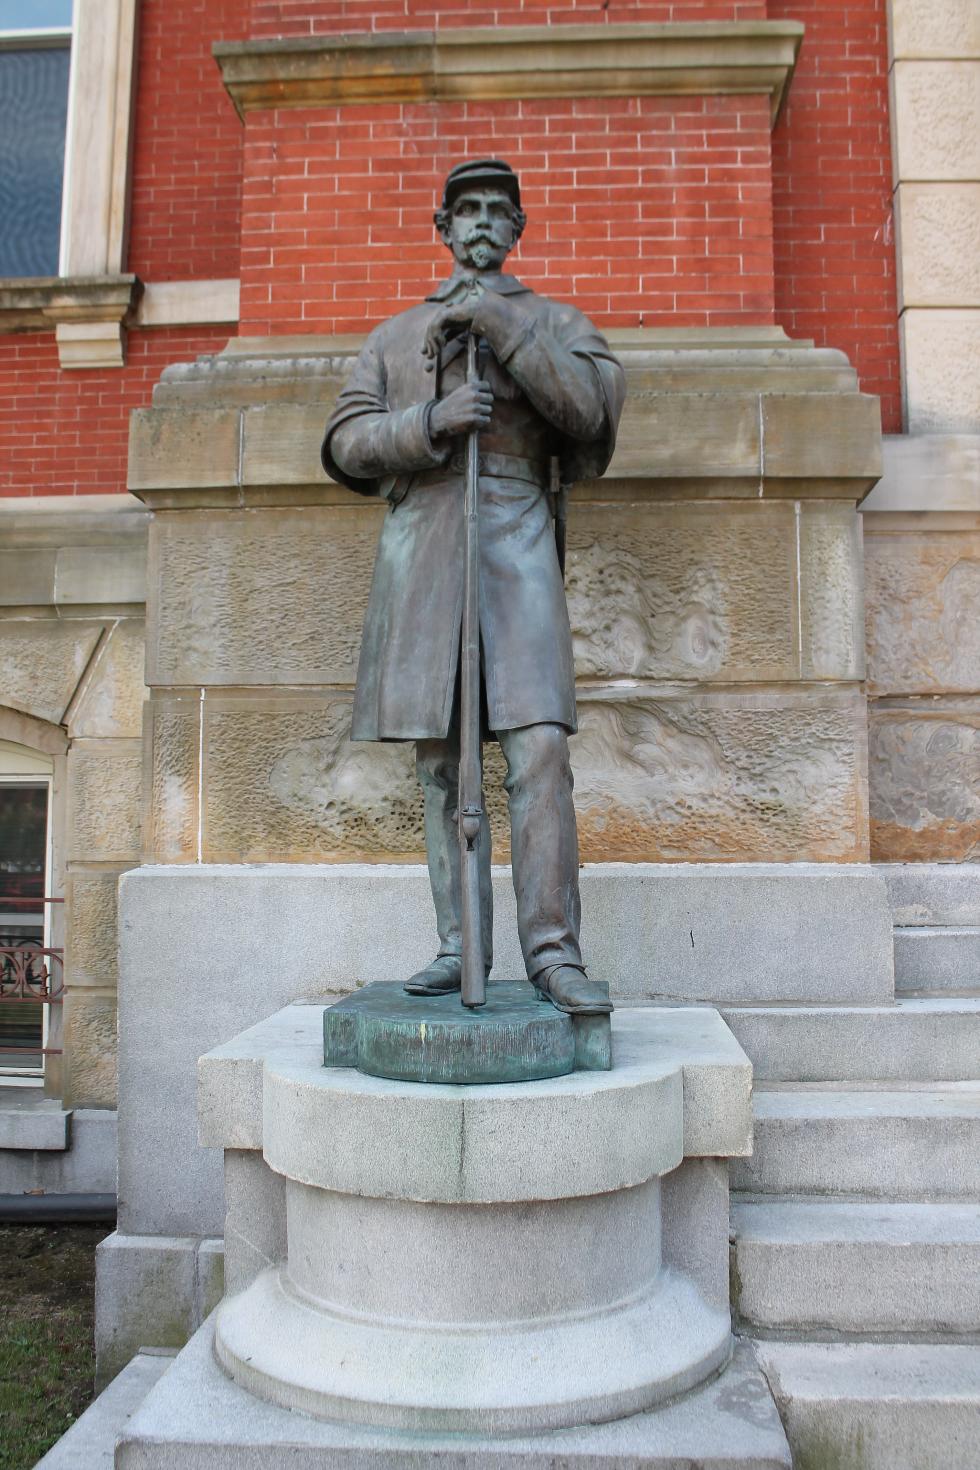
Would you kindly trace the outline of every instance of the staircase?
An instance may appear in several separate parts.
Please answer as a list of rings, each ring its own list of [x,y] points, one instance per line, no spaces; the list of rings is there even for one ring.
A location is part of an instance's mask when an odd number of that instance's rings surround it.
[[[893,1004],[730,1008],[723,1014],[755,1065],[755,1153],[732,1168],[732,1292],[737,1331],[752,1339],[784,1419],[797,1470],[976,1470],[980,1463],[980,947],[980,864],[969,870],[885,869],[896,923],[896,998]]]

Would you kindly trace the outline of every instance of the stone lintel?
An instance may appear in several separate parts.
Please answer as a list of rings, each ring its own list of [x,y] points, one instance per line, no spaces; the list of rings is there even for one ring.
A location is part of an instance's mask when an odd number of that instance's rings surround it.
[[[214,44],[213,53],[240,116],[257,109],[394,102],[500,100],[517,98],[760,94],[768,97],[774,123],[797,59],[805,27],[799,22],[754,20],[731,22],[448,28],[426,31],[336,35]]]
[[[240,281],[236,278],[212,280],[196,280],[147,283],[137,308],[133,325],[140,328],[169,327],[202,324],[233,324],[238,322]]]

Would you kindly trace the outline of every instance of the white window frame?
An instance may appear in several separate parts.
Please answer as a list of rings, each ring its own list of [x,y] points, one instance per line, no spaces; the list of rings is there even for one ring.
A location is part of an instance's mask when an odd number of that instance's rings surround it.
[[[72,83],[75,70],[74,39],[74,18],[81,0],[73,0],[73,23],[67,27],[48,27],[9,29],[0,29],[0,50],[69,49],[69,81],[65,149],[62,179],[58,275],[65,275],[66,205],[68,194],[69,142],[71,131]]]
[[[61,274],[68,277],[102,277],[122,275],[126,263],[138,0],[74,0],[62,221]]]
[[[12,747],[9,742],[0,741],[0,789],[15,786],[44,787],[47,794],[43,897],[49,898],[53,867],[53,763],[51,758],[22,747]],[[0,1086],[33,1087],[44,1086],[45,1056],[44,1049],[48,1046],[50,1014],[48,1005],[42,1005],[42,1055],[40,1068],[8,1067],[0,1064]],[[42,944],[46,949],[51,947],[52,931],[51,904],[43,903]],[[8,769],[19,765],[37,769]]]

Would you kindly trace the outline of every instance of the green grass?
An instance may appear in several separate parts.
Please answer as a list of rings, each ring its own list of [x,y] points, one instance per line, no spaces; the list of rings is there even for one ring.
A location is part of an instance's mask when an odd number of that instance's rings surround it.
[[[79,1415],[93,1397],[94,1359],[93,1335],[95,1246],[108,1232],[101,1226],[0,1226],[0,1470],[30,1470]]]

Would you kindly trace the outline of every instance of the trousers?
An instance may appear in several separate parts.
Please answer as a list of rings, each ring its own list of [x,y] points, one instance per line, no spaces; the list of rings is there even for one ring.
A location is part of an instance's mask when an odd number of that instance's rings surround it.
[[[578,846],[567,732],[561,724],[543,723],[496,732],[508,768],[505,783],[509,807],[513,882],[516,893],[519,937],[528,979],[556,965],[567,964],[583,969],[579,939],[581,911],[578,880]],[[445,738],[416,741],[416,771],[423,792],[427,861],[438,929],[440,957],[461,954],[461,862],[458,831],[459,730],[455,723]],[[492,902],[489,825],[485,815],[478,844],[486,973],[492,965]]]

